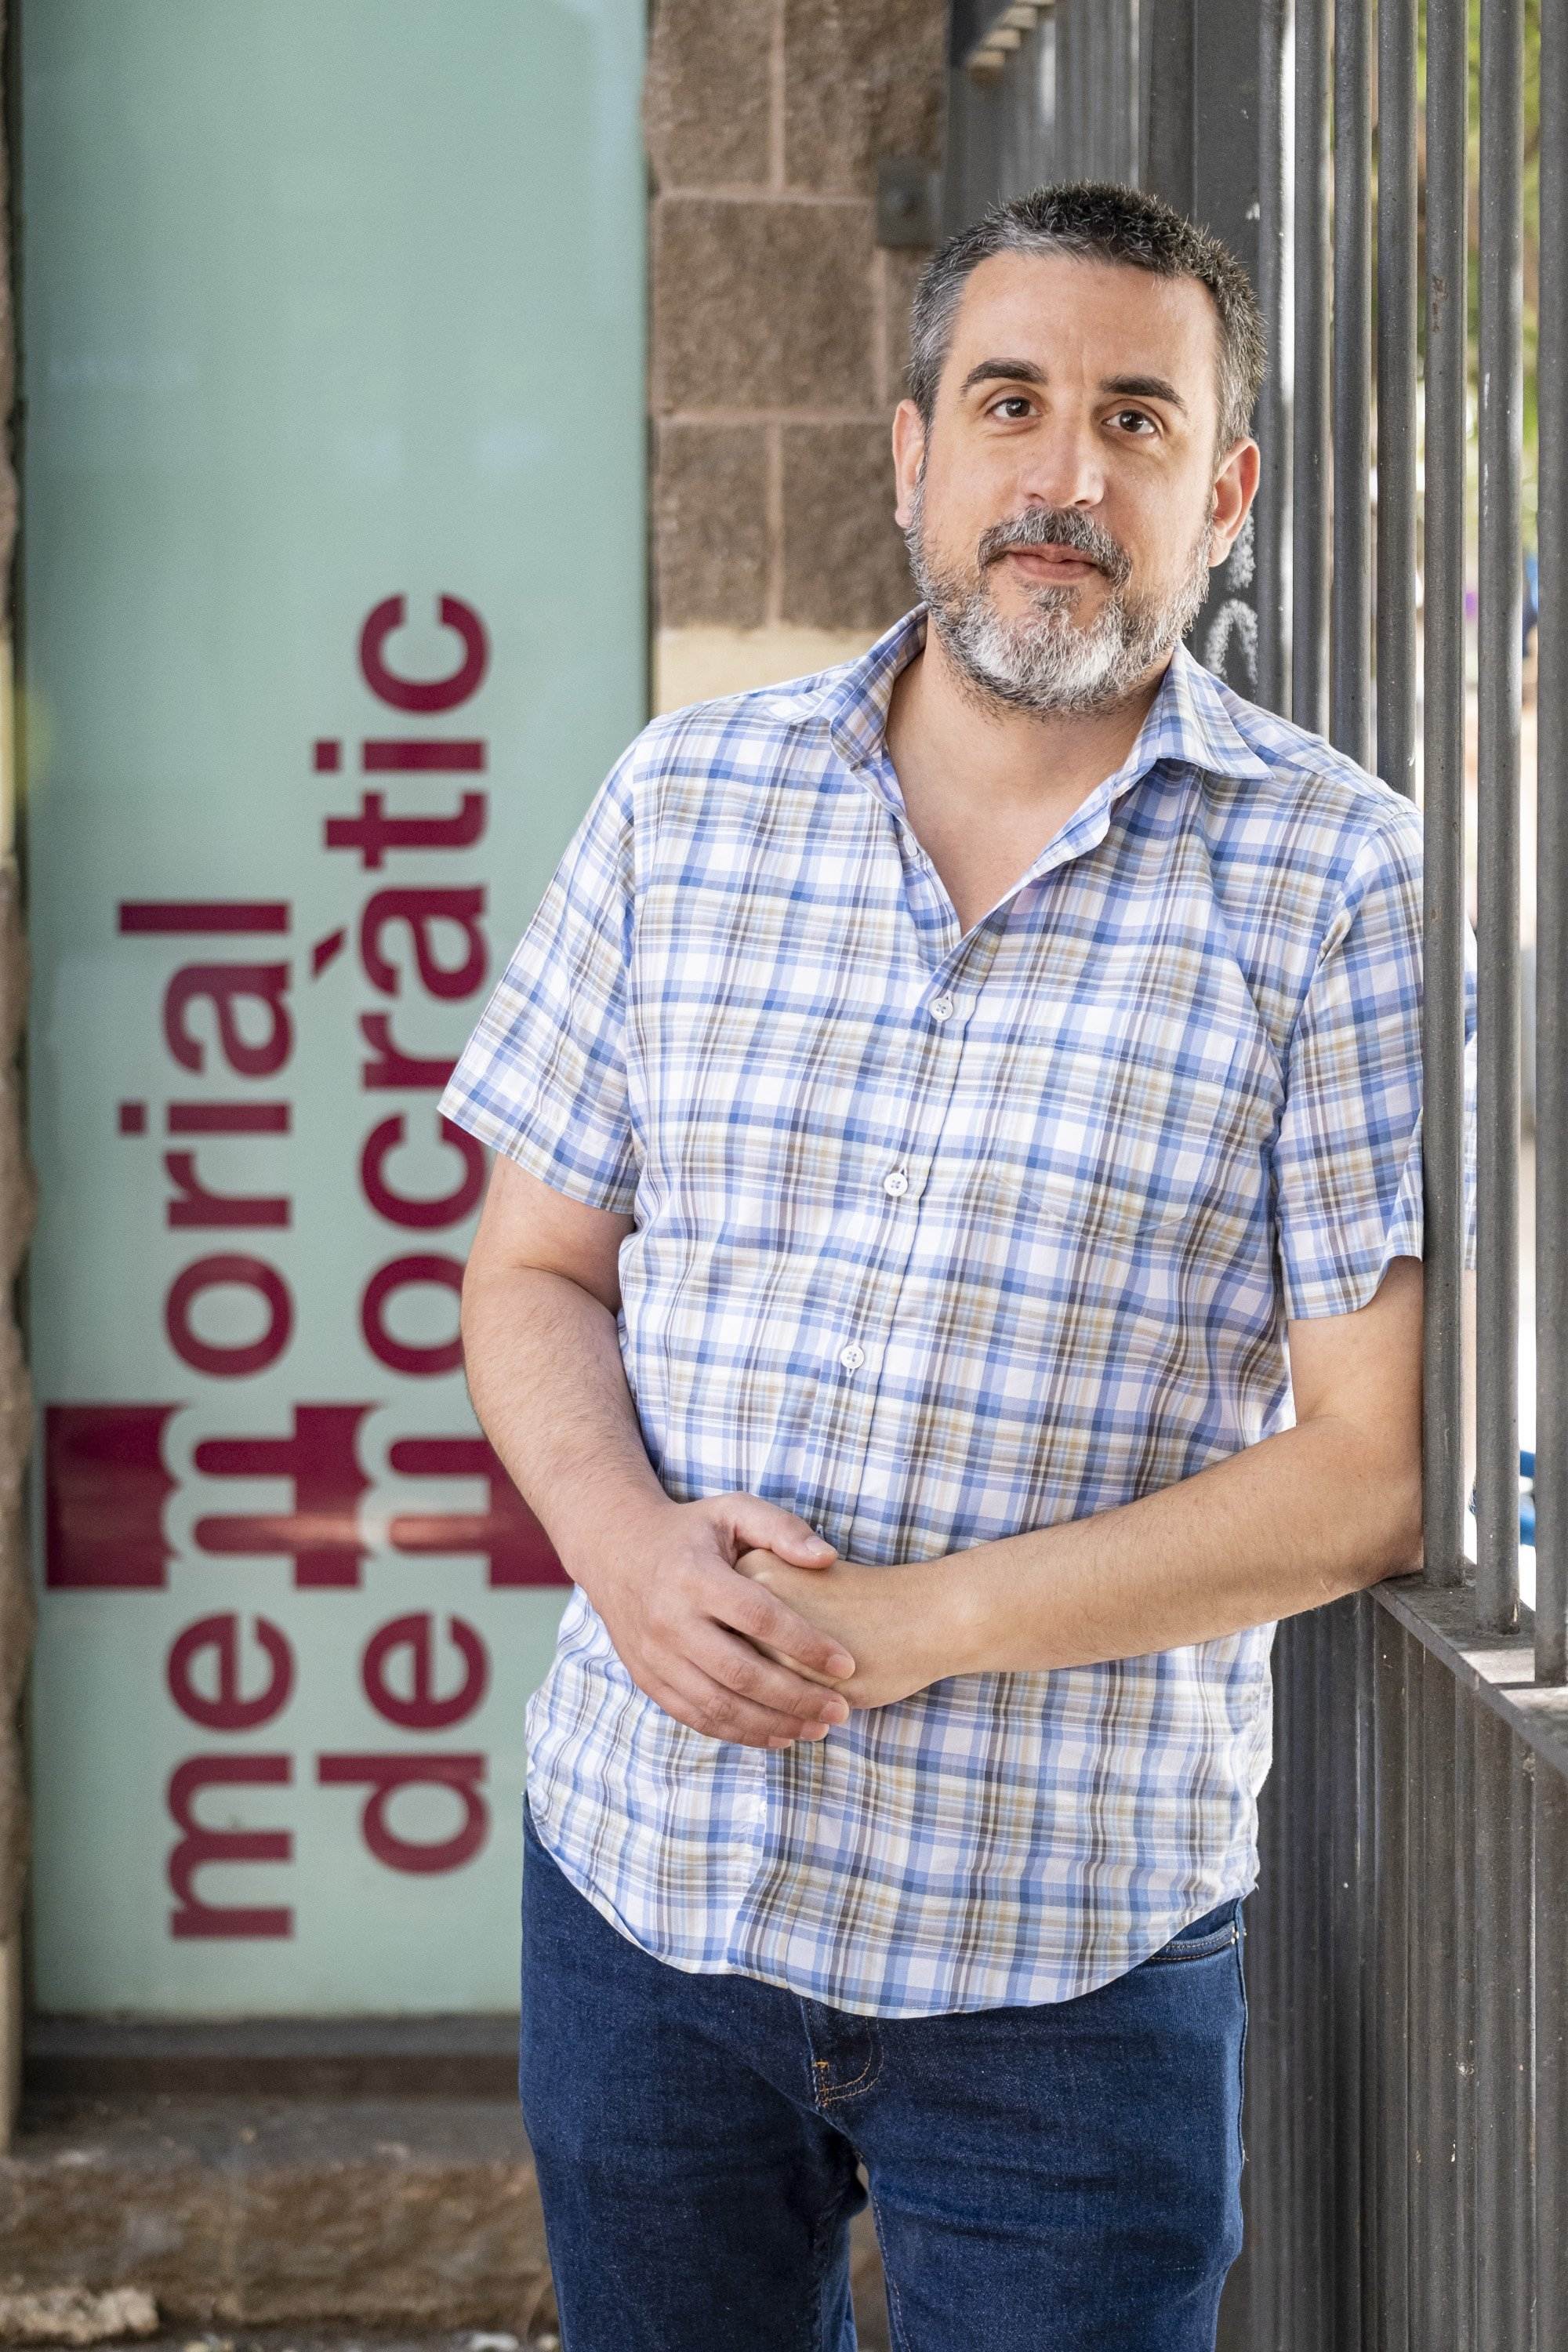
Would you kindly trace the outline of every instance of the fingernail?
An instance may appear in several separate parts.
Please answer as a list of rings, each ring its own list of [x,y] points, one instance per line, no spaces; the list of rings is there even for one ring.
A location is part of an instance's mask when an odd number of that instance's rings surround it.
[[[838,1651],[832,1654],[828,1663],[827,1670],[830,1674],[840,1676],[852,1675],[855,1670],[855,1660],[847,1653]]]
[[[767,1741],[767,1746],[772,1748],[781,1748],[792,1746],[794,1742],[789,1735],[770,1736]]]

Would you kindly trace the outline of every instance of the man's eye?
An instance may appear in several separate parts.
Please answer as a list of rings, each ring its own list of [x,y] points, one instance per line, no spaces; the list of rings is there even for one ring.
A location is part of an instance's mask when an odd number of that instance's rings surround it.
[[[1120,425],[1139,427],[1147,427],[1151,432],[1154,430],[1153,421],[1143,412],[1124,411],[1118,413],[1116,420]]]
[[[1027,414],[1032,404],[1025,395],[1006,395],[994,404],[992,413],[998,414],[1007,410]]]

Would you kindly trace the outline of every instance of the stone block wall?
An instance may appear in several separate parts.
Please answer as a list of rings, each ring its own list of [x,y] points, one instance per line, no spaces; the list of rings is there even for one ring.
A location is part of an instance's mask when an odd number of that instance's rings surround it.
[[[925,251],[878,246],[875,215],[876,164],[884,155],[941,160],[947,9],[937,0],[655,0],[644,110],[651,170],[649,353],[655,709],[794,675],[858,651],[916,599],[893,513],[890,415],[902,392],[908,301]]]

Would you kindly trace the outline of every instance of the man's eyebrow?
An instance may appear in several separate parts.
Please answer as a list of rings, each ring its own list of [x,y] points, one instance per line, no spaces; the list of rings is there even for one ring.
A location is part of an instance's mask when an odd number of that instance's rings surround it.
[[[1016,358],[1000,357],[985,359],[973,367],[959,387],[960,398],[980,384],[990,381],[1016,381],[1042,386],[1047,381],[1046,372],[1035,362]],[[1171,404],[1184,416],[1190,414],[1187,403],[1168,379],[1152,374],[1124,374],[1102,380],[1100,391],[1114,395],[1154,399]]]

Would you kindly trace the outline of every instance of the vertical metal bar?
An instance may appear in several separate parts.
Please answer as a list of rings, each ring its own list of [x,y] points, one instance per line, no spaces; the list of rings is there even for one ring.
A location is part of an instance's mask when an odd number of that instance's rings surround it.
[[[1110,180],[1124,184],[1129,177],[1125,130],[1128,115],[1128,95],[1131,80],[1131,54],[1130,0],[1110,0],[1105,39],[1106,100],[1104,121],[1104,146],[1101,159],[1102,175]]]
[[[1465,960],[1465,500],[1467,350],[1467,184],[1468,0],[1426,0],[1426,79],[1424,680],[1424,1513],[1427,1581],[1455,1588],[1462,1582],[1464,1527],[1462,1369],[1459,1344],[1463,1214]]]
[[[1106,10],[1105,0],[1089,9],[1085,25],[1085,64],[1089,150],[1087,159],[1087,175],[1096,179],[1110,178],[1106,154],[1110,106]]]
[[[1485,1631],[1510,1631],[1518,1622],[1518,1188],[1520,1126],[1520,730],[1521,624],[1523,0],[1487,0],[1480,16],[1479,307],[1479,545],[1478,766],[1478,1622]]]
[[[1338,749],[1368,768],[1373,761],[1371,714],[1370,434],[1371,335],[1371,163],[1372,0],[1336,0],[1334,32],[1333,154],[1333,312],[1331,407],[1333,437],[1332,573],[1331,587],[1331,738]]]
[[[1293,2166],[1297,2186],[1296,2268],[1292,2281],[1293,2339],[1314,2346],[1322,2336],[1321,2232],[1326,2142],[1321,2063],[1326,2016],[1325,1951],[1325,1761],[1319,1725],[1318,1691],[1323,1612],[1317,1609],[1291,1622],[1299,1628],[1296,1655],[1297,1713],[1301,1776],[1315,1793],[1315,1802],[1303,1818],[1297,1853],[1302,1879],[1299,2017],[1296,2038],[1298,2079]]]
[[[1134,181],[1141,189],[1151,185],[1151,136],[1150,113],[1154,87],[1155,31],[1152,18],[1153,0],[1131,0],[1133,15],[1135,55],[1135,108],[1131,136],[1135,165]]]
[[[1304,1698],[1311,1727],[1310,1760],[1316,1801],[1311,1817],[1309,1948],[1311,1968],[1306,2084],[1311,2110],[1302,2172],[1307,2252],[1303,2341],[1310,2346],[1328,2342],[1333,2263],[1331,2165],[1333,2115],[1331,2053],[1333,1949],[1330,1905],[1333,1874],[1332,1760],[1336,1747],[1329,1717],[1331,1613],[1320,1608],[1305,1619],[1310,1633]]]
[[[1539,604],[1537,707],[1536,1292],[1537,1376],[1535,1674],[1542,1684],[1568,1681],[1568,13],[1559,4],[1542,10],[1540,37],[1540,190],[1537,394]]]
[[[1442,1769],[1446,1759],[1431,1755],[1427,1734],[1427,1661],[1424,1645],[1413,1639],[1407,1643],[1406,1727],[1407,1862],[1409,1875],[1405,1910],[1408,2070],[1408,2155],[1405,2175],[1409,2210],[1406,2236],[1408,2318],[1411,2347],[1428,2346],[1432,2339],[1428,2280],[1431,2267],[1434,2144],[1431,2087],[1439,2055],[1439,2006],[1432,2000],[1430,1907],[1432,1816],[1443,1802]]]
[[[1329,87],[1331,75],[1331,0],[1297,0],[1294,90],[1293,314],[1293,442],[1291,713],[1296,722],[1321,734],[1327,728],[1328,508],[1330,490],[1328,371]]]
[[[1423,2173],[1424,2268],[1420,2275],[1419,2342],[1425,2347],[1461,2347],[1457,2288],[1459,2216],[1463,2200],[1458,2168],[1458,2105],[1460,2073],[1458,1997],[1458,1891],[1462,1872],[1459,1812],[1461,1796],[1459,1748],[1460,1700],[1453,1675],[1428,1659],[1423,1672],[1422,1885],[1424,1892],[1422,1960],[1425,2067],[1423,2105],[1426,2156]]]
[[[1563,2225],[1568,2208],[1568,1968],[1564,1955],[1563,1921],[1568,1918],[1568,1787],[1555,1770],[1539,1769],[1535,1790],[1535,2124],[1536,2170],[1534,2190],[1538,2257],[1536,2339],[1541,2352],[1552,2352],[1568,2341],[1568,2233]]]
[[[1333,2345],[1337,2352],[1371,2352],[1363,2336],[1361,2297],[1365,2182],[1362,2135],[1363,2049],[1361,2013],[1361,1843],[1358,1816],[1363,1729],[1358,1627],[1353,1594],[1326,1611],[1332,1629],[1325,1706],[1331,1740],[1332,1881],[1329,1902],[1331,1940],[1331,2079],[1333,2098],[1331,2228]]]
[[[1534,2163],[1533,1941],[1533,1788],[1539,1763],[1534,1752],[1510,1729],[1509,1733],[1510,1793],[1510,1937],[1513,1964],[1509,1983],[1512,2138],[1508,2171],[1510,2235],[1509,2276],[1511,2296],[1506,2340],[1522,2352],[1532,2352],[1537,2240],[1532,2192]]]
[[[1258,701],[1283,714],[1289,711],[1289,538],[1291,502],[1289,428],[1292,364],[1288,265],[1290,215],[1292,115],[1288,102],[1290,0],[1261,0],[1259,10],[1259,214],[1258,290],[1269,341],[1270,363],[1261,394],[1256,427],[1263,461],[1256,516],[1258,641]]]
[[[1310,1969],[1310,1933],[1313,1918],[1313,1879],[1308,1842],[1300,1832],[1313,1818],[1309,1793],[1314,1786],[1310,1727],[1303,1701],[1307,1638],[1312,1620],[1310,1614],[1289,1620],[1279,1634],[1289,1634],[1288,1670],[1279,1685],[1285,1702],[1281,1752],[1288,1759],[1289,1775],[1282,1813],[1281,1858],[1288,1856],[1280,1930],[1281,1950],[1279,2034],[1284,2081],[1280,2110],[1284,2206],[1279,2217],[1277,2341],[1284,2347],[1307,2340],[1300,2320],[1302,2284],[1309,2260],[1304,2206],[1310,2167],[1311,2007],[1315,1988]]]
[[[1377,773],[1395,790],[1414,799],[1415,778],[1415,491],[1416,0],[1378,0],[1376,580],[1376,646]]]
[[[1417,1644],[1369,1595],[1363,1597],[1376,1646],[1373,1685],[1377,1835],[1375,1870],[1370,1874],[1368,1938],[1375,2021],[1373,2057],[1373,2111],[1375,2127],[1374,2263],[1367,2265],[1378,2289],[1369,2337],[1381,2352],[1413,2352],[1408,2291],[1410,2218],[1407,2156],[1410,2136],[1407,2081],[1409,2042],[1408,1921],[1413,1859],[1408,1805],[1414,1783],[1410,1767],[1414,1725],[1407,1708],[1407,1659]]]
[[[1378,1895],[1384,1879],[1376,1779],[1379,1699],[1376,1665],[1375,1602],[1367,1591],[1357,1591],[1345,1601],[1353,1640],[1351,1675],[1341,1702],[1353,1713],[1353,1728],[1348,1747],[1354,1772],[1352,1789],[1355,2024],[1356,2120],[1360,2194],[1357,2220],[1357,2294],[1361,2344],[1384,2352],[1377,2253],[1383,2221],[1379,2190],[1378,2111],[1383,2075],[1376,1926]]]
[[[1512,1963],[1508,1880],[1510,1737],[1507,1727],[1489,1706],[1475,1708],[1475,1780],[1478,1816],[1475,1851],[1476,2154],[1476,2327],[1479,2346],[1503,2351],[1510,2346],[1509,2213],[1512,2107],[1508,2028]]]
[[[1495,2352],[1477,2338],[1475,2315],[1477,2126],[1476,2046],[1478,2006],[1476,1864],[1479,1808],[1477,1801],[1476,1715],[1481,1711],[1455,1676],[1450,1678],[1455,1753],[1455,1839],[1453,1961],[1454,2003],[1453,2066],[1453,2196],[1449,2213],[1452,2280],[1452,2333],[1436,2340],[1455,2346],[1455,2352]]]
[[[1042,184],[1047,177],[1047,114],[1043,100],[1041,75],[1041,35],[1037,26],[1025,32],[1021,47],[1005,64],[1003,73],[1015,83],[1023,132],[1019,146],[1026,160],[1019,188],[1027,190]]]

